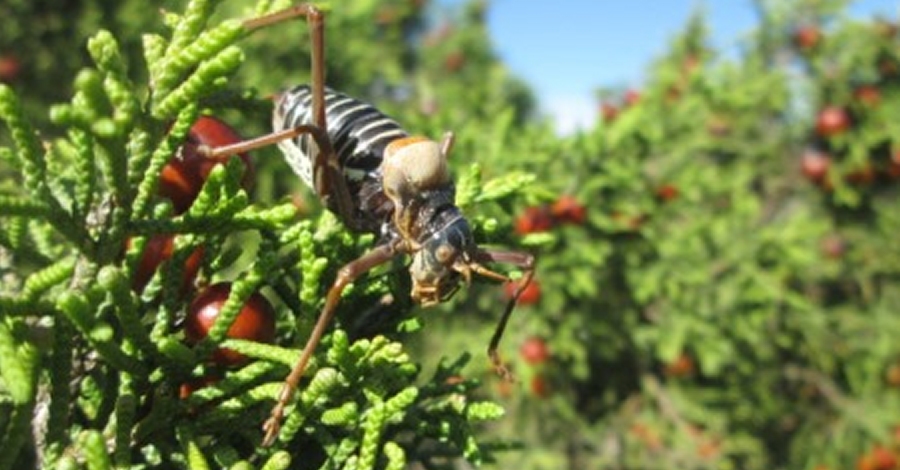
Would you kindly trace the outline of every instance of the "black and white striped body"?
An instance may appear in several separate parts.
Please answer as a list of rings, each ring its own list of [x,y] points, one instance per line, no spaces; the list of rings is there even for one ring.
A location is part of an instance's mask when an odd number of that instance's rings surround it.
[[[381,186],[381,165],[385,148],[393,141],[409,135],[398,124],[371,105],[330,89],[326,88],[325,97],[326,130],[361,220],[367,231],[378,232],[393,210],[393,205],[383,194]],[[307,85],[300,85],[282,93],[276,98],[273,126],[275,131],[313,124],[311,88]],[[310,134],[304,134],[292,139],[281,141],[278,145],[292,169],[314,191],[313,165],[319,150]]]

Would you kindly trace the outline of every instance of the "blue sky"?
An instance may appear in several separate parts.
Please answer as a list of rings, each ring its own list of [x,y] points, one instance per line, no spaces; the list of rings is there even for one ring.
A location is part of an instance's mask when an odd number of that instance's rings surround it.
[[[515,73],[531,85],[546,112],[553,116],[560,131],[567,132],[577,127],[590,125],[596,116],[595,90],[601,86],[639,86],[643,73],[650,62],[665,52],[667,41],[680,31],[691,14],[700,6],[706,11],[713,44],[719,50],[735,50],[742,36],[757,23],[751,0],[659,0],[655,1],[593,0],[491,0],[488,12],[488,22],[493,41],[500,55]],[[858,0],[852,5],[851,14],[869,16],[876,13],[896,19],[900,4],[899,0]],[[462,0],[441,0],[446,4],[458,3]]]

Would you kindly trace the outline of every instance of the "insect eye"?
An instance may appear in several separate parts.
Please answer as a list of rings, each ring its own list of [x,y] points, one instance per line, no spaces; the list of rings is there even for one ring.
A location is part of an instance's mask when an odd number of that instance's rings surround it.
[[[452,259],[455,252],[452,246],[446,244],[442,244],[437,248],[435,252],[435,256],[438,261],[443,264],[449,263]]]

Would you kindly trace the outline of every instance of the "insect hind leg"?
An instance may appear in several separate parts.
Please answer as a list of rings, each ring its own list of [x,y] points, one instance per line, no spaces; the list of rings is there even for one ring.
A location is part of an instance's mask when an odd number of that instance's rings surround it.
[[[326,206],[334,210],[349,228],[357,230],[362,227],[332,144],[327,132],[325,105],[325,76],[324,45],[325,13],[311,3],[304,3],[261,16],[244,20],[243,27],[249,32],[287,21],[302,18],[306,19],[310,31],[311,47],[310,61],[311,81],[310,86],[312,97],[311,104],[312,124],[303,124],[288,129],[278,130],[266,135],[235,144],[213,148],[201,148],[199,152],[208,157],[221,157],[245,152],[306,134],[310,134],[318,149],[312,162],[314,191]]]
[[[305,18],[309,27],[311,48],[310,61],[312,98],[313,123],[322,129],[327,129],[325,113],[325,100],[324,96],[325,70],[324,52],[325,36],[325,14],[317,7],[310,3],[304,3],[271,13],[243,21],[243,27],[249,32],[283,22],[299,18]]]

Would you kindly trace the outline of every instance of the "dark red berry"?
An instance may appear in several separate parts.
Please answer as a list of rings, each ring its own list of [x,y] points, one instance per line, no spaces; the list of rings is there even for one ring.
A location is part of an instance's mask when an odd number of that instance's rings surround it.
[[[247,299],[235,320],[226,333],[227,338],[248,340],[265,343],[271,343],[275,337],[275,317],[274,310],[266,299],[260,293],[254,293]],[[184,324],[185,336],[188,342],[197,343],[206,337],[219,315],[231,291],[231,283],[219,283],[209,287],[198,295],[190,304]],[[212,358],[215,363],[226,366],[239,365],[246,361],[246,357],[235,351],[225,348],[219,348],[214,353]]]
[[[132,288],[140,294],[161,264],[171,258],[174,252],[174,235],[168,234],[158,234],[149,238],[145,244],[138,266],[132,277]],[[200,268],[204,250],[200,245],[191,253],[185,261],[182,280],[181,293],[187,293]],[[126,242],[126,249],[130,248],[132,242],[130,238]]]
[[[202,116],[192,126],[187,139],[179,153],[166,164],[161,173],[158,188],[159,195],[171,200],[177,213],[185,212],[194,201],[215,165],[226,163],[230,157],[216,158],[207,158],[197,151],[200,146],[219,147],[240,142],[242,139],[234,129],[220,120],[210,116]],[[247,153],[239,155],[245,166],[242,182],[245,188],[249,187],[253,179],[253,166]]]

